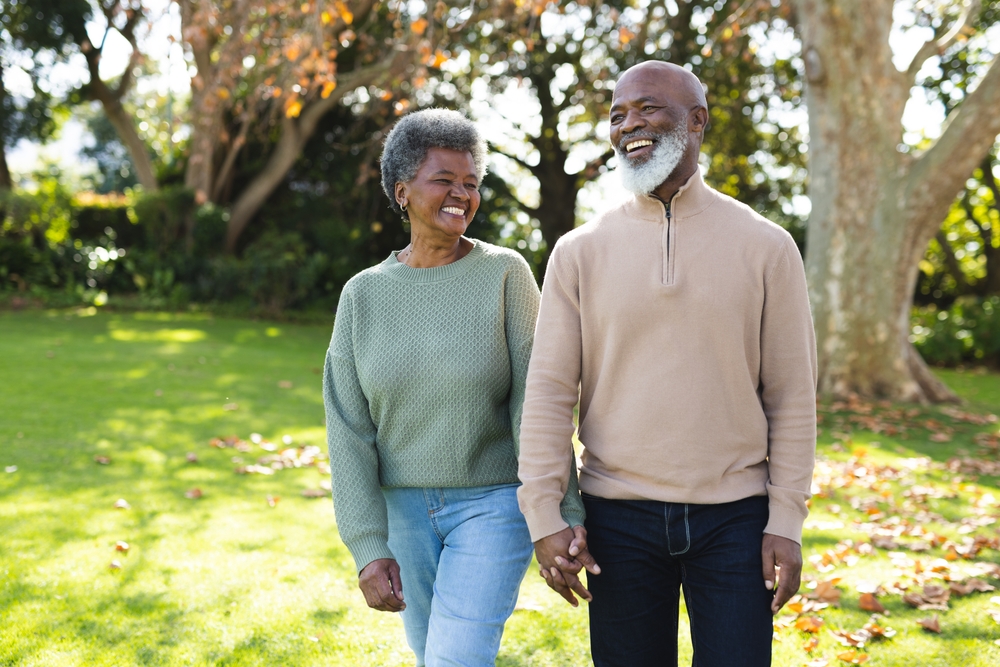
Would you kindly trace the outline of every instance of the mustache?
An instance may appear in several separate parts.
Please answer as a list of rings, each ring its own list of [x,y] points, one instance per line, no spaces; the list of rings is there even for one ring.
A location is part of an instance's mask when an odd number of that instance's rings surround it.
[[[633,141],[645,139],[658,143],[665,135],[662,133],[638,132],[638,131],[623,136],[614,149],[621,155],[627,155],[626,146]]]

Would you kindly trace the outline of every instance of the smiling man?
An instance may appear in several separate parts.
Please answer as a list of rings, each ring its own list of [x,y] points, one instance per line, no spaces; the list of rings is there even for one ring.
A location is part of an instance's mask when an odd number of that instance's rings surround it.
[[[590,600],[592,655],[597,667],[675,665],[680,590],[684,591],[697,667],[769,666],[773,615],[799,589],[802,528],[806,516],[815,447],[815,345],[802,261],[790,234],[742,204],[706,186],[697,162],[709,116],[702,84],[689,71],[669,63],[646,62],[624,72],[614,90],[609,122],[623,184],[635,197],[562,237],[553,250],[545,278],[521,426],[519,503],[525,515],[544,578],[574,605],[574,592]],[[575,469],[572,445],[574,407],[578,404],[582,461],[578,480],[587,514],[585,529],[572,530],[559,511]],[[577,577],[583,565],[590,572],[586,590]]]

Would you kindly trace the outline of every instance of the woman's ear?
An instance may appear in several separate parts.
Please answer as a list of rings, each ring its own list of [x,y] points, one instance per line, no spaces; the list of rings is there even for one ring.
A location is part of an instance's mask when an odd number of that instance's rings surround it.
[[[402,182],[396,182],[394,190],[394,196],[397,203],[405,210],[408,203],[407,190],[407,184]]]

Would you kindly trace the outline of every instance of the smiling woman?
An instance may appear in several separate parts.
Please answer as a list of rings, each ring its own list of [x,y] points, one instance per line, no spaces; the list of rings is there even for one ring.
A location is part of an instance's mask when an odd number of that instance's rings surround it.
[[[324,386],[335,509],[340,535],[355,559],[361,589],[370,608],[402,613],[407,639],[421,665],[456,664],[477,667],[494,666],[504,624],[513,611],[519,585],[531,557],[531,540],[516,501],[518,432],[539,293],[527,263],[518,253],[463,236],[481,201],[478,186],[484,174],[485,145],[472,123],[454,111],[426,110],[404,117],[387,137],[382,157],[383,187],[392,208],[411,224],[411,242],[406,248],[351,279],[343,289],[325,371]],[[572,524],[582,524],[580,509],[570,507]]]

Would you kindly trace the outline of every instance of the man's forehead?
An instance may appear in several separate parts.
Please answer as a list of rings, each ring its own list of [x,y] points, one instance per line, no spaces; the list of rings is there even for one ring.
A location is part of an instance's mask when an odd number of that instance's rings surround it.
[[[648,100],[661,101],[665,98],[673,98],[677,91],[676,82],[662,73],[658,75],[644,72],[637,72],[624,74],[614,87],[612,97],[612,104],[631,103]]]
[[[682,102],[689,97],[703,97],[701,83],[684,69],[665,63],[653,61],[630,69],[621,75],[612,92],[612,107],[624,104],[633,104],[646,99],[663,102]],[[696,86],[698,90],[691,90]]]

